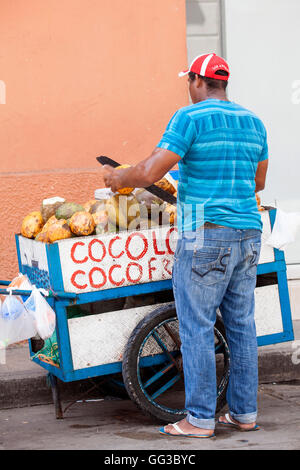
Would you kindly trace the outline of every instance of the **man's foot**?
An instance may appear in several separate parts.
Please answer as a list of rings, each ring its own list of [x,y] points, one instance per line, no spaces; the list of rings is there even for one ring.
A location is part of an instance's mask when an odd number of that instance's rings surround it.
[[[205,429],[194,426],[187,421],[185,417],[184,419],[176,423],[178,427],[182,432],[182,433],[178,432],[175,428],[173,424],[169,424],[165,426],[163,428],[166,433],[176,436],[185,435],[189,434],[196,435],[198,434],[199,436],[208,437],[212,436],[214,434],[214,430]]]
[[[223,424],[230,426],[230,425],[238,427],[240,430],[247,431],[256,430],[260,428],[256,425],[256,422],[250,423],[242,423],[234,419],[231,415],[227,414],[224,416],[220,416],[218,420],[218,423]]]

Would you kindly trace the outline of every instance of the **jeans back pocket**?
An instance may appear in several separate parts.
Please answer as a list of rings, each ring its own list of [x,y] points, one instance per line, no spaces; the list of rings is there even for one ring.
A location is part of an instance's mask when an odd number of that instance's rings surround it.
[[[225,279],[227,267],[231,251],[230,247],[203,246],[203,247],[194,251],[192,263],[192,280],[198,283],[206,285],[210,285],[221,282]]]
[[[256,277],[257,273],[257,266],[259,261],[261,246],[261,242],[251,242],[250,245],[250,256],[248,256],[247,261],[246,271],[246,275],[253,278]]]

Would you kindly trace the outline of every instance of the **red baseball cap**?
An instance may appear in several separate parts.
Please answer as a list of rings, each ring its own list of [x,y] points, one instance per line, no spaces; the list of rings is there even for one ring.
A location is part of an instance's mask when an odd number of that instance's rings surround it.
[[[214,53],[209,54],[203,54],[195,58],[190,65],[189,69],[183,71],[178,74],[180,78],[181,77],[188,74],[189,72],[193,72],[197,74],[202,76],[220,80],[228,80],[230,74],[229,67],[227,63],[223,58],[218,56]],[[222,75],[215,72],[222,71],[227,72],[227,75]]]

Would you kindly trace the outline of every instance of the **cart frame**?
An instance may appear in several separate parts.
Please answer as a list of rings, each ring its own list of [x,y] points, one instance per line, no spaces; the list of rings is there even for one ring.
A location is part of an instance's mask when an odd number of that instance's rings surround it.
[[[50,281],[55,293],[46,299],[56,312],[57,320],[56,329],[60,360],[60,368],[40,361],[37,357],[32,360],[63,381],[68,382],[121,372],[122,368],[122,361],[118,362],[74,370],[68,325],[67,313],[66,308],[75,305],[79,305],[106,300],[159,292],[173,289],[171,279],[109,289],[77,294],[64,292],[61,270],[58,245],[47,245],[47,251],[48,263],[51,259]],[[277,277],[283,328],[282,332],[257,337],[258,346],[262,346],[281,342],[290,341],[294,339],[286,271],[284,252],[274,248],[274,262],[259,264],[257,268],[257,275],[272,273],[276,273]],[[20,271],[26,275],[26,270],[21,262],[18,236],[16,236],[17,251]],[[275,222],[276,210],[269,210],[271,228]],[[32,356],[31,342],[29,340],[30,354]]]
[[[46,245],[46,256],[49,269],[45,277],[37,287],[47,288],[49,295],[47,301],[56,313],[56,332],[60,362],[59,368],[44,362],[33,356],[32,343],[29,339],[30,355],[33,361],[48,371],[50,376],[50,380],[57,418],[62,418],[62,414],[57,383],[57,378],[64,382],[69,382],[87,379],[94,377],[107,376],[122,372],[122,360],[78,369],[74,369],[68,321],[67,308],[76,305],[82,305],[102,301],[172,290],[172,280],[168,279],[130,285],[82,293],[65,292],[64,287],[59,248],[58,243]],[[262,346],[289,341],[294,339],[285,259],[284,252],[273,248],[273,262],[264,262],[257,267],[257,276],[276,272],[282,324],[282,331],[272,334],[266,334],[257,337],[258,346]],[[20,247],[19,235],[15,235],[19,267],[20,273],[34,276],[35,267],[33,262],[29,266],[22,263]],[[272,230],[275,221],[276,209],[269,210],[270,225]],[[156,354],[156,357],[150,356],[147,361],[147,365],[156,363],[161,359]],[[28,297],[32,292],[16,290],[12,294]],[[43,276],[45,272],[37,269],[37,285],[40,280],[39,275]],[[9,281],[0,281],[0,285],[5,286],[9,285]],[[176,180],[179,172],[173,171],[172,175]],[[5,288],[0,290],[0,294],[7,294],[8,292]],[[30,279],[34,285],[36,279]],[[158,307],[154,304],[153,310]]]

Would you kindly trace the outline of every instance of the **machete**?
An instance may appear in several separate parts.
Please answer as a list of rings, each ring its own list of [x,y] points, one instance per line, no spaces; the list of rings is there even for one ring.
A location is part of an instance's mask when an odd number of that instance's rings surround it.
[[[176,197],[159,187],[153,184],[144,189],[163,200],[173,205],[176,205],[177,201]],[[115,168],[121,165],[108,157],[104,156],[100,156],[95,158],[103,165],[107,164],[108,165]]]

